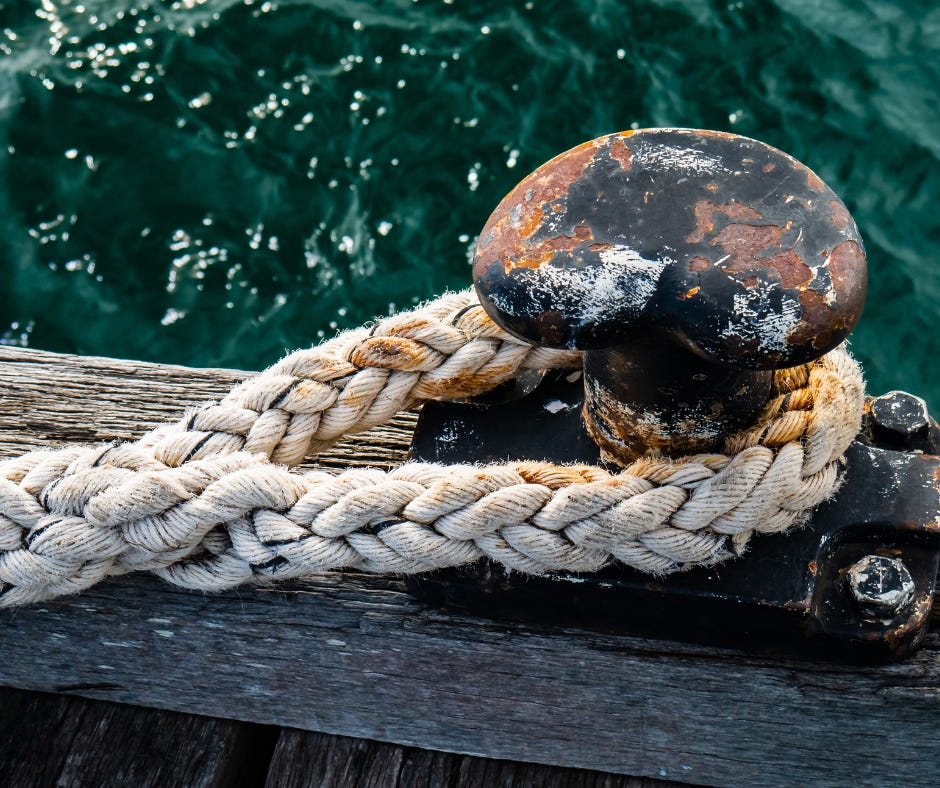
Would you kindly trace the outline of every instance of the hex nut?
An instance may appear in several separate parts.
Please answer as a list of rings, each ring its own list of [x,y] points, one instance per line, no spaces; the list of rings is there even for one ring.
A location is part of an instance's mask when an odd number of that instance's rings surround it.
[[[862,612],[869,616],[880,618],[893,617],[907,606],[914,596],[915,584],[909,571],[901,559],[878,555],[868,555],[849,567],[846,573],[846,579],[853,596]]]
[[[871,418],[871,424],[874,437],[891,442],[907,442],[926,437],[929,431],[930,419],[925,401],[921,398],[903,391],[891,391],[870,401],[869,407]]]

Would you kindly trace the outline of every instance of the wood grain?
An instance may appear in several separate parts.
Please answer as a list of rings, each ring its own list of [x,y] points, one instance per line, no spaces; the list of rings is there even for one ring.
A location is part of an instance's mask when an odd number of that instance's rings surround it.
[[[166,785],[206,788],[262,785],[278,735],[278,729],[157,710],[143,711],[134,707],[73,697],[5,690],[0,695],[0,778],[5,786],[76,788],[161,788]]]
[[[507,761],[499,761],[405,747],[353,738],[310,733],[284,729],[281,734],[270,765],[266,788],[304,788],[308,786],[342,786],[346,788],[488,788],[517,786],[555,788],[671,788],[678,783],[600,773],[595,771],[557,768]]]
[[[255,374],[236,370],[201,369],[99,358],[62,355],[0,345],[0,456],[12,456],[29,450],[73,442],[90,443],[134,439],[155,426],[181,418],[188,407],[223,397],[233,385]],[[319,457],[316,467],[392,467],[404,461],[416,417],[414,413],[401,413],[389,424],[338,443]]]
[[[343,573],[282,589],[250,588],[212,596],[180,591],[149,577],[125,577],[55,603],[0,614],[0,684],[394,742],[404,746],[669,779],[698,784],[775,785],[936,784],[935,764],[940,761],[940,638],[933,632],[918,655],[900,665],[852,665],[787,655],[755,643],[732,648],[525,623],[508,623],[439,612],[412,597],[400,580]],[[65,440],[129,437],[205,396],[219,396],[241,374],[59,356],[4,348],[0,370],[0,451],[12,452]],[[404,457],[408,415],[391,427],[353,439],[329,454],[327,463],[391,464]]]
[[[85,788],[183,786],[190,788],[305,788],[309,786],[348,788],[484,788],[495,786],[551,786],[555,788],[670,788],[679,784],[641,778],[470,757],[406,747],[381,742],[256,725],[67,696],[0,688],[0,773],[3,785],[13,788]]]

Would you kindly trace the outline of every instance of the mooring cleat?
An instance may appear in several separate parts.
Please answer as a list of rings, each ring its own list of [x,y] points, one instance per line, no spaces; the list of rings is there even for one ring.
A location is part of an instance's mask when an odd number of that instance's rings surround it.
[[[843,203],[812,171],[791,157],[763,143],[734,135],[703,131],[656,129],[603,137],[563,153],[528,176],[501,201],[481,232],[474,256],[474,282],[483,307],[498,326],[532,344],[584,350],[587,427],[603,451],[622,463],[655,449],[672,456],[718,450],[724,437],[752,421],[769,397],[772,370],[816,360],[846,339],[862,312],[867,282],[862,238]]]
[[[484,463],[523,459],[624,465],[648,453],[672,457],[719,450],[726,437],[752,424],[768,400],[774,370],[797,366],[820,357],[844,341],[860,316],[866,291],[866,262],[859,232],[841,200],[808,168],[773,147],[740,136],[704,131],[657,129],[605,136],[564,153],[529,175],[500,204],[481,233],[474,258],[474,278],[481,303],[498,326],[534,345],[584,350],[583,374],[550,373],[530,392],[519,391],[499,402],[426,403],[411,446],[414,460],[445,463]],[[496,615],[535,617],[544,609],[573,623],[607,628],[647,624],[689,638],[762,631],[773,639],[793,630],[899,657],[912,651],[926,633],[940,556],[940,431],[919,398],[895,391],[869,403],[862,431],[844,456],[843,484],[834,498],[815,509],[806,527],[753,540],[742,558],[657,579],[622,566],[612,566],[597,574],[526,578],[489,565],[439,572],[410,581],[415,591],[440,603]],[[860,602],[852,568],[871,555],[898,562],[907,571],[906,602],[878,617]]]

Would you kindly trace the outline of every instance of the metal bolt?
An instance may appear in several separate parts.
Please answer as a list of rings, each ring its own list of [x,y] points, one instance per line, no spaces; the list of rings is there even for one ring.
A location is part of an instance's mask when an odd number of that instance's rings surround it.
[[[881,618],[893,617],[912,601],[915,590],[915,585],[911,574],[901,559],[869,554],[848,568],[846,577],[850,590],[863,613],[872,617]]]
[[[889,443],[905,445],[912,441],[920,440],[928,437],[930,426],[930,419],[925,401],[919,397],[902,391],[893,391],[869,401],[873,438]]]

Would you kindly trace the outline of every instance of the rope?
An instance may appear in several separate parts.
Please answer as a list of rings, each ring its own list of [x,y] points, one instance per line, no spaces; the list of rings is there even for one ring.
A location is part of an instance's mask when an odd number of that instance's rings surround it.
[[[859,429],[864,397],[861,370],[843,347],[811,364],[775,373],[773,396],[753,427],[728,439],[724,453],[671,460],[649,456],[616,473],[597,467],[520,462],[480,467],[408,463],[393,471],[293,472],[287,469],[342,436],[370,428],[424,399],[464,397],[490,389],[523,368],[576,367],[580,354],[534,348],[507,335],[490,322],[470,291],[444,297],[417,309],[341,335],[315,348],[297,351],[225,396],[132,443],[34,452],[0,463],[0,606],[22,605],[81,591],[110,576],[148,570],[182,587],[216,592],[245,582],[299,578],[340,568],[386,573],[422,572],[488,558],[521,573],[593,572],[614,560],[656,575],[714,563],[743,552],[754,533],[776,533],[798,524],[838,487],[840,458]]]
[[[350,330],[314,348],[295,351],[259,375],[235,387],[220,403],[211,403],[186,415],[180,422],[153,431],[139,441],[161,462],[174,468],[188,461],[244,451],[265,456],[275,463],[291,466],[319,453],[340,438],[386,423],[398,412],[426,400],[463,398],[483,393],[512,378],[522,369],[580,367],[580,353],[532,347],[505,333],[487,317],[471,289],[457,294],[448,294],[417,309],[381,320],[372,327]]]

